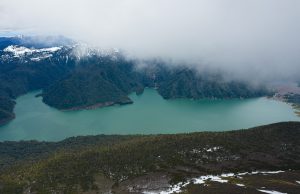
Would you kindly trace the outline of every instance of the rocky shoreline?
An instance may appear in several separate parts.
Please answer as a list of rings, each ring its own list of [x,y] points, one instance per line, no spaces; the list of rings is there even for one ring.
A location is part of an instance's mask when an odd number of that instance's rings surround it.
[[[93,105],[87,106],[80,106],[67,109],[59,109],[62,111],[70,111],[87,110],[92,110],[105,107],[117,105],[120,105],[133,104],[133,101],[129,99],[130,100],[125,101],[115,102],[111,102],[97,103]]]
[[[283,85],[285,86],[281,86],[276,89],[277,91],[270,99],[276,100],[279,101],[286,103],[291,106],[294,110],[295,114],[300,117],[300,87],[297,85]]]
[[[7,124],[14,119],[15,119],[15,115],[14,113],[11,117],[3,119],[0,120],[0,126],[6,125]]]

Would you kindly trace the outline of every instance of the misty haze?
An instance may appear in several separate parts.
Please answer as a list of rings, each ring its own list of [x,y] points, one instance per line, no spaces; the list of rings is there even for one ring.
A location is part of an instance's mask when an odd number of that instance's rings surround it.
[[[0,193],[7,194],[95,194],[208,194],[229,194],[250,193],[293,194],[300,193],[300,1],[293,0],[131,0],[1,0],[0,5]]]

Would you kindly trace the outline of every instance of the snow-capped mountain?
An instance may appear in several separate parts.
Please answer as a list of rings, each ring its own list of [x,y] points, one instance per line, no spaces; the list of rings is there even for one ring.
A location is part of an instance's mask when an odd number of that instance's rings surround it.
[[[34,61],[39,61],[53,56],[53,53],[57,52],[57,51],[62,49],[62,47],[53,47],[40,49],[28,48],[21,46],[11,45],[9,46],[3,50],[5,54],[6,53],[9,53],[13,55],[13,57],[23,57],[29,55],[31,60]]]
[[[46,60],[67,60],[71,54],[71,48],[66,46],[49,47],[45,48],[35,49],[37,48],[28,48],[23,46],[17,45],[11,45],[7,47],[0,51],[0,63],[14,62],[23,63],[34,62],[38,62]]]
[[[52,42],[45,38],[40,38],[36,40],[32,37],[15,36],[17,37],[0,37],[0,63],[12,61],[25,62],[37,62],[45,60],[62,60],[66,60],[66,63],[69,58],[73,58],[78,61],[85,58],[100,57],[110,57],[116,60],[122,55],[118,49],[105,49],[94,47],[84,43],[78,43],[74,41],[67,41],[61,38],[57,39],[51,38]],[[42,39],[46,41],[44,45],[41,41]],[[52,46],[48,46],[50,41]],[[38,47],[36,44],[38,41]],[[62,40],[61,42],[57,40]],[[30,40],[32,41],[30,44]]]
[[[62,36],[29,36],[17,35],[19,36],[7,37],[0,37],[0,50],[2,50],[11,45],[16,45],[23,46],[29,48],[34,48],[38,49],[51,47],[64,46],[69,46],[75,44],[75,41],[72,40]]]

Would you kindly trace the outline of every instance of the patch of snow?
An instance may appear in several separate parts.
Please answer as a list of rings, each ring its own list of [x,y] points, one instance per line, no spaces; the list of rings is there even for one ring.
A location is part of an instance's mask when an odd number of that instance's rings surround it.
[[[188,180],[184,183],[181,182],[175,185],[171,186],[168,190],[164,191],[155,192],[151,191],[144,191],[143,194],[165,194],[178,193],[182,192],[182,188],[183,188],[189,184],[191,183],[196,184],[201,184],[205,185],[206,181],[212,181],[222,183],[228,183],[228,180],[222,178],[234,177],[237,176],[237,177],[245,175],[265,174],[275,174],[280,173],[285,171],[255,171],[253,172],[246,172],[234,174],[235,173],[226,173],[219,175],[209,175],[201,176],[197,178],[193,178],[189,180]],[[259,191],[267,193],[268,192],[271,194],[284,194],[286,193],[281,193],[276,191],[260,190]],[[242,184],[235,184],[238,186],[243,187],[246,185]],[[296,181],[296,182],[300,184],[300,181]]]
[[[11,46],[6,47],[3,51],[5,52],[9,52],[14,54],[14,56],[18,56],[23,55],[27,53],[32,53],[32,50],[28,48],[24,47],[21,46],[21,47],[11,45]]]
[[[213,152],[218,150],[222,147],[216,146],[218,147],[214,147],[206,149],[207,152]]]
[[[278,171],[262,171],[258,173],[267,174],[276,174],[284,172],[285,171],[280,170]]]
[[[237,175],[240,176],[249,175],[264,174],[264,175],[269,174],[276,174],[284,172],[285,171],[280,170],[278,171],[254,171],[249,173],[249,172],[238,173]]]
[[[53,56],[52,54],[48,54],[43,56],[31,58],[32,61],[36,61],[37,62],[44,59],[49,58]]]
[[[144,191],[143,194],[166,194],[179,193],[183,191],[181,189],[185,187],[189,184],[191,183],[189,182],[184,182],[186,183],[181,182],[179,183],[175,185],[174,185],[167,190],[165,191],[154,192],[152,191]]]
[[[55,52],[61,49],[61,47],[50,47],[50,48],[36,49],[34,50],[37,52]]]
[[[210,180],[213,181],[223,183],[227,183],[228,181],[229,180],[220,179],[222,178],[215,176],[217,177],[214,177]]]
[[[208,147],[208,146],[205,148],[195,148],[190,151],[190,153],[196,154],[204,152],[214,152],[222,148],[223,147],[218,146],[212,147]]]
[[[264,190],[257,190],[264,193],[273,194],[286,194],[288,193],[284,193],[276,191]]]
[[[238,176],[243,176],[248,174],[248,172],[244,172],[242,173],[238,173]]]
[[[221,174],[221,177],[232,177],[236,175],[233,173],[228,173],[226,174]]]
[[[26,47],[13,45],[11,45],[7,47],[2,51],[12,53],[15,57],[19,57],[25,55],[25,54],[42,53],[44,52],[51,53],[55,52],[61,49],[63,47],[53,47],[49,48],[35,49],[31,49]]]
[[[196,184],[203,184],[206,182],[200,178],[195,178],[194,180],[193,178],[193,183]]]
[[[81,43],[77,43],[79,44],[75,44],[72,50],[72,54],[79,60],[82,58],[94,56],[108,57],[107,56],[111,57],[111,59],[116,60],[119,58],[117,57],[120,51],[116,48],[102,48],[91,46],[87,44]]]
[[[204,181],[210,180],[208,181],[213,181],[223,183],[225,183],[229,181],[227,180],[222,179],[220,176],[209,175],[205,175],[207,176],[201,176],[198,178],[191,179],[193,180],[191,181],[195,184],[202,184],[206,182]],[[225,176],[228,177],[230,176]]]

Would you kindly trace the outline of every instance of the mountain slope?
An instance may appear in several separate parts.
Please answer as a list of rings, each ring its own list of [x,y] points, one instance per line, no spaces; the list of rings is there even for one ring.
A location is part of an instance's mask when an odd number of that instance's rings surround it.
[[[12,46],[7,49],[0,52],[0,96],[1,100],[0,107],[0,124],[5,123],[13,118],[14,118],[13,110],[15,103],[14,101],[17,97],[30,91],[41,89],[49,86],[59,79],[66,75],[74,68],[75,62],[74,57],[69,57],[70,53],[70,49],[66,48],[57,48],[59,47],[43,49],[30,49],[23,47]]]
[[[191,98],[195,99],[208,98],[247,98],[264,96],[269,94],[268,90],[262,86],[258,87],[253,87],[244,82],[238,81],[231,81],[229,82],[222,80],[221,75],[216,76],[197,72],[196,70],[185,67],[173,67],[171,68],[166,65],[161,65],[153,67],[147,67],[141,70],[135,70],[135,62],[128,61],[124,59],[117,60],[99,58],[97,63],[83,62],[75,71],[71,73],[69,77],[58,82],[54,85],[44,91],[43,95],[45,103],[56,108],[62,109],[83,108],[92,106],[101,103],[100,106],[131,102],[127,96],[131,92],[141,93],[144,87],[153,87],[157,89],[159,94],[166,99],[177,98]]]
[[[106,57],[93,56],[93,57],[80,61],[77,65],[77,69],[64,79],[59,81],[43,91],[43,101],[49,105],[59,109],[71,109],[106,106],[116,104],[122,104],[133,103],[127,96],[128,94],[142,89],[143,87],[138,78],[138,74],[135,70],[134,72],[132,63],[128,62],[123,59],[115,59],[110,56]]]
[[[145,86],[148,87],[156,88],[161,96],[166,99],[177,98],[191,98],[195,99],[204,98],[246,98],[263,96],[270,94],[265,87],[251,87],[250,84],[240,81],[224,81],[221,74],[216,74],[213,72],[200,72],[185,66],[171,66],[163,62],[154,60],[145,61],[146,68],[138,68],[138,61],[130,60],[126,59],[121,53],[115,50],[109,50],[107,51],[95,48],[90,48],[83,45],[75,44],[71,46],[56,46],[59,42],[63,45],[68,43],[68,40],[60,40],[60,38],[45,42],[45,45],[52,45],[55,47],[43,47],[42,41],[34,41],[34,38],[26,37],[17,37],[15,38],[0,38],[0,45],[5,46],[0,52],[0,96],[2,101],[0,104],[0,124],[5,123],[14,118],[13,108],[15,104],[14,100],[19,96],[33,90],[43,90],[43,101],[50,106],[60,109],[73,109],[92,108],[112,105],[115,104],[125,104],[132,103],[128,96],[132,92],[142,93]],[[30,42],[32,47],[26,47]]]
[[[67,193],[100,192],[106,189],[121,193],[140,193],[153,187],[146,182],[157,179],[163,182],[176,184],[189,178],[202,175],[232,172],[279,170],[285,170],[290,169],[299,170],[300,164],[300,122],[287,122],[263,126],[245,130],[226,132],[204,132],[187,134],[165,135],[131,136],[93,136],[74,138],[56,143],[52,143],[38,142],[34,143],[24,142],[15,143],[9,142],[0,144],[0,154],[3,161],[14,161],[17,156],[22,153],[27,155],[31,153],[31,157],[19,161],[17,166],[9,166],[2,170],[0,177],[0,191],[8,193],[20,193],[24,190],[39,193]],[[10,151],[5,150],[10,145]],[[46,156],[44,150],[49,150]],[[26,144],[26,151],[22,148]],[[164,186],[157,187],[164,190]]]
[[[268,95],[268,90],[261,86],[257,87],[253,87],[245,82],[241,81],[225,81],[222,77],[222,75],[214,74],[210,72],[199,73],[195,70],[187,68],[179,68],[174,70],[169,71],[168,75],[162,81],[158,82],[158,91],[165,99],[180,98],[191,98],[195,99],[208,98],[214,99],[215,98],[219,99],[230,98],[246,98],[257,97],[261,96]]]

